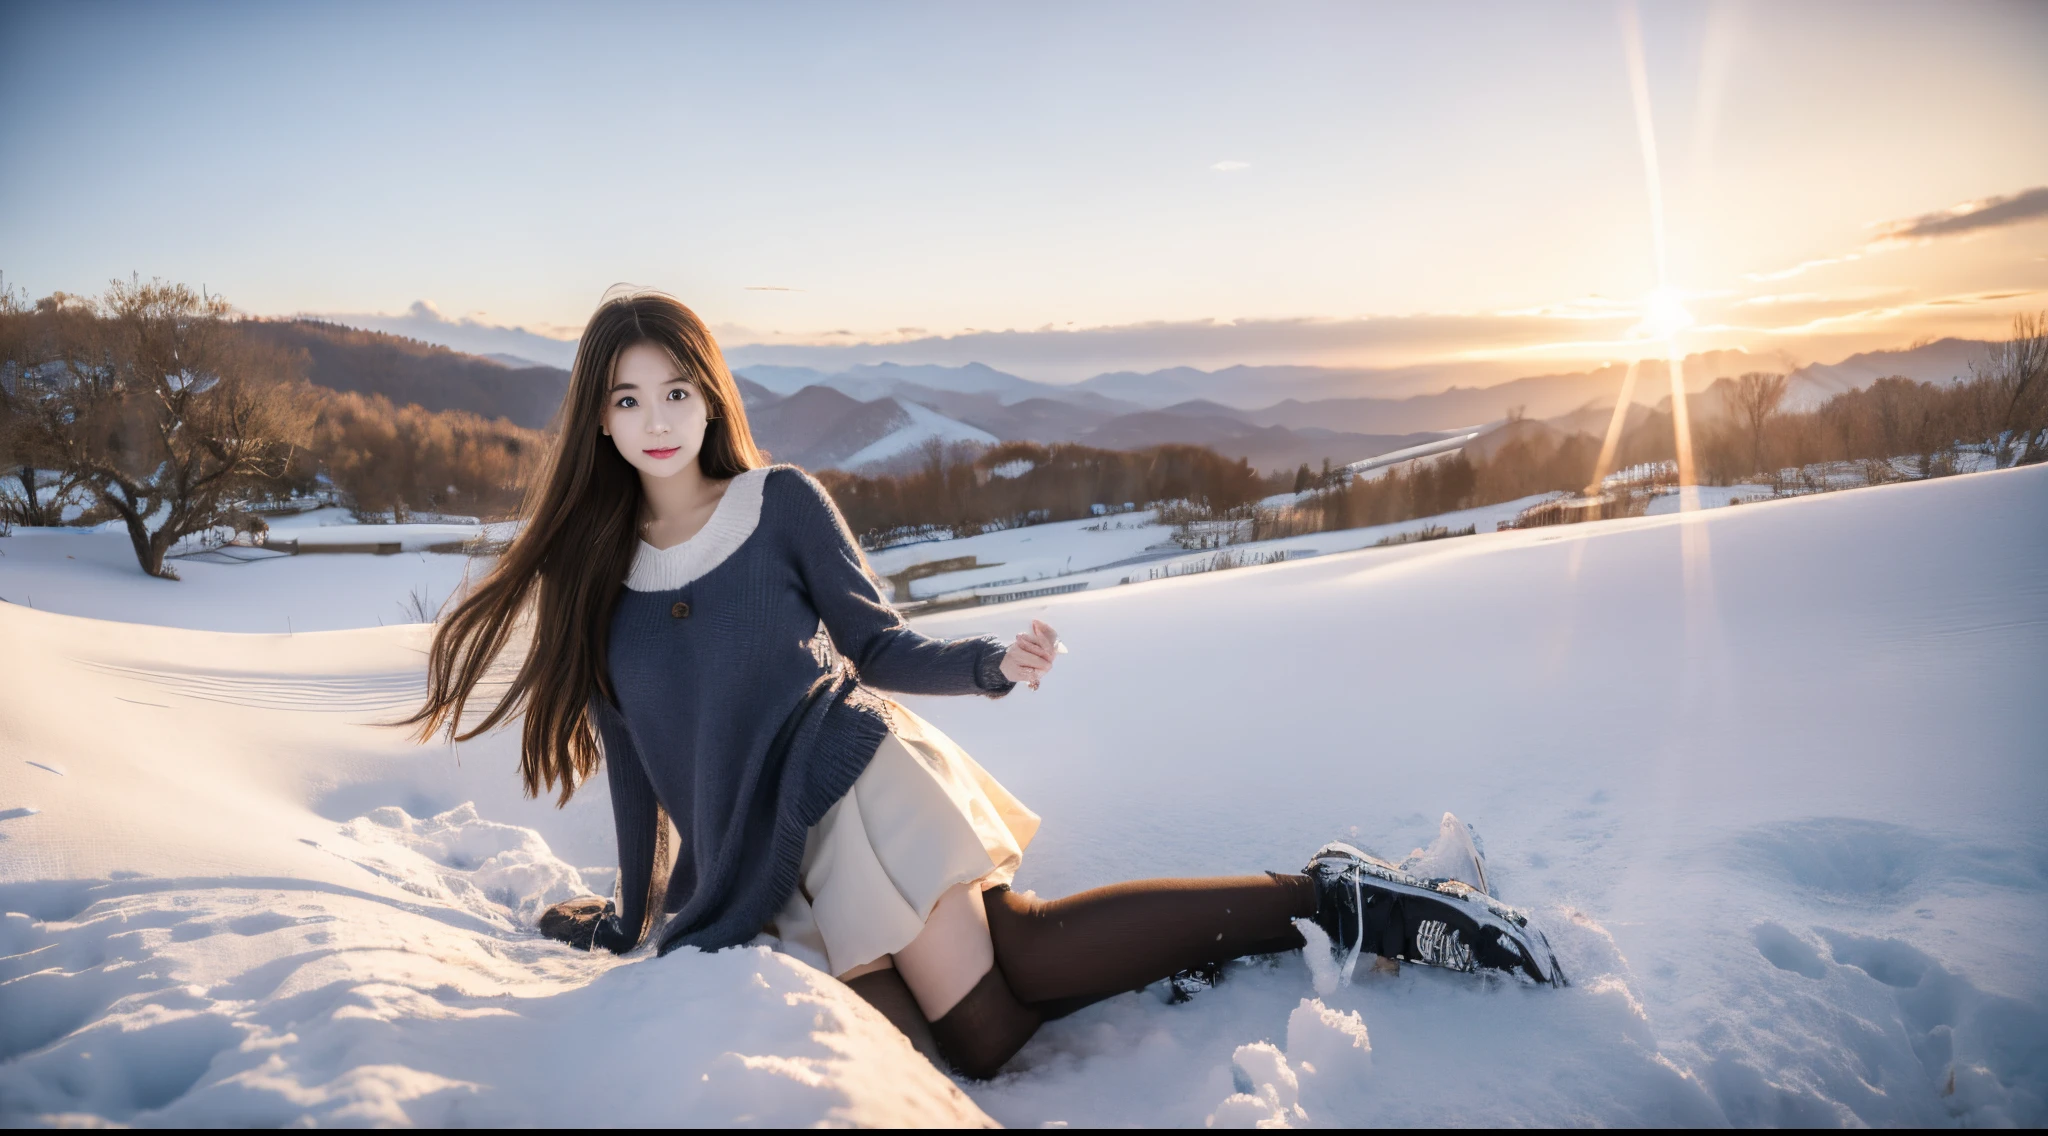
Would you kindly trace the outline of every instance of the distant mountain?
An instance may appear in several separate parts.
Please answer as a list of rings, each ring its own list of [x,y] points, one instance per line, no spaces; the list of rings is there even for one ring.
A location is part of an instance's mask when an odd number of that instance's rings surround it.
[[[1725,382],[1750,370],[1790,374],[1783,409],[1794,411],[1808,411],[1842,392],[1860,389],[1880,378],[1898,376],[1922,382],[1945,384],[1969,377],[1971,365],[1982,360],[1990,345],[1983,341],[1946,338],[1901,349],[1860,353],[1833,364],[1811,364],[1788,371],[1763,359],[1736,355],[1743,365],[1704,369],[1696,365],[1697,357],[1687,360],[1689,402],[1696,415],[1725,413],[1721,394],[1715,393]],[[1610,423],[1617,390],[1563,414],[1544,415],[1550,424],[1568,432],[1579,431],[1603,437]],[[1663,369],[1659,365],[1639,378],[1626,428],[1638,426],[1651,407],[1668,414],[1671,400]]]
[[[865,404],[826,386],[809,386],[760,409],[749,409],[750,426],[756,441],[776,458],[817,469],[812,456],[838,450],[834,457],[849,455],[867,443],[887,433],[896,408],[882,410],[879,427],[857,418]],[[866,435],[855,444],[833,447],[834,433],[849,430]]]
[[[1171,443],[1202,445],[1227,457],[1242,458],[1260,472],[1294,468],[1303,463],[1318,467],[1326,459],[1335,464],[1345,464],[1438,438],[1434,431],[1394,435],[1371,435],[1316,428],[1298,430],[1254,423],[1245,412],[1199,399],[1159,410],[1143,411],[1116,417],[1078,436],[1077,441],[1097,448],[1131,450]]]
[[[1288,399],[1248,413],[1247,421],[1299,429],[1313,427],[1382,434],[1430,430],[1441,431],[1504,419],[1517,408],[1530,419],[1599,419],[1597,434],[1602,432],[1630,368],[1618,362],[1588,371],[1527,377],[1480,388],[1462,387],[1400,399],[1358,398],[1303,401]],[[1788,369],[1782,361],[1734,350],[1695,354],[1683,360],[1682,372],[1687,390],[1695,395],[1720,380],[1753,371],[1790,373],[1787,408],[1812,406],[1843,390],[1859,388],[1882,376],[1900,375],[1924,381],[1944,382],[1967,373],[1969,362],[1986,350],[1983,342],[1947,339],[1906,349],[1858,354],[1838,363]],[[1651,359],[1639,364],[1630,402],[1650,407],[1670,397],[1669,368],[1663,361]]]
[[[570,373],[559,368],[539,366],[518,367],[392,334],[362,330],[310,319],[248,320],[240,326],[257,338],[284,348],[304,351],[309,381],[333,390],[382,395],[399,404],[416,404],[428,410],[466,410],[490,418],[505,418],[520,426],[545,429],[566,393]]]
[[[810,368],[767,365],[750,365],[732,368],[733,372],[778,395],[790,395],[808,386],[829,386],[827,374]]]
[[[1310,401],[1286,400],[1252,413],[1250,421],[1294,427],[1314,426],[1370,433],[1399,433],[1448,430],[1505,419],[1516,408],[1531,418],[1552,418],[1589,405],[1611,406],[1619,395],[1628,367],[1615,363],[1592,371],[1528,377],[1481,388],[1454,387],[1445,391],[1399,399],[1361,398]],[[1697,389],[1726,374],[1763,368],[1755,358],[1738,352],[1717,352],[1688,358],[1683,372],[1689,388]],[[1650,403],[1662,392],[1668,393],[1668,366],[1660,360],[1641,363],[1631,401]]]
[[[778,458],[813,468],[878,468],[899,463],[928,439],[989,444],[999,441],[1078,442],[1103,448],[1136,449],[1167,443],[1201,444],[1265,470],[1361,460],[1429,440],[1444,432],[1504,421],[1513,412],[1568,432],[1604,433],[1629,368],[1622,364],[1402,395],[1443,379],[1441,366],[1382,370],[1281,366],[1107,373],[1070,386],[1037,382],[979,364],[953,366],[877,363],[828,374],[806,367],[744,365],[734,372],[758,440]],[[306,353],[310,380],[337,390],[373,393],[432,409],[459,409],[545,428],[567,389],[569,373],[506,351],[478,357],[396,335],[298,319],[249,322],[254,334]],[[1793,369],[1786,406],[1801,409],[1889,374],[1942,383],[1966,374],[1987,344],[1952,338]],[[1719,380],[1750,371],[1786,371],[1784,362],[1732,350],[1696,354],[1684,360],[1685,387],[1695,396]],[[1667,364],[1648,359],[1637,367],[1631,402],[1642,408],[1669,401]],[[1506,363],[1464,365],[1457,373],[1481,380],[1506,374]],[[1386,393],[1329,397],[1362,389]]]
[[[1373,370],[1291,366],[1234,366],[1211,372],[1185,366],[1147,373],[1116,372],[1093,376],[1070,389],[1114,397],[1158,409],[1196,399],[1259,413],[1252,422],[1292,427],[1317,426],[1375,434],[1437,429],[1502,419],[1510,408],[1522,406],[1531,417],[1553,417],[1592,404],[1611,408],[1628,367],[1618,363],[1578,372],[1516,377],[1511,363],[1489,362]],[[1788,403],[1805,406],[1892,374],[1941,383],[1967,373],[1970,361],[1980,357],[1987,344],[1971,340],[1945,339],[1904,349],[1861,353],[1837,363],[1792,367],[1785,361],[1732,349],[1688,355],[1683,365],[1687,388],[1695,393],[1721,378],[1752,371],[1792,372]],[[1661,360],[1647,360],[1640,366],[1634,401],[1648,404],[1669,395],[1667,368]]]
[[[734,378],[744,406],[750,416],[758,410],[781,400],[782,396],[741,375],[735,374]]]
[[[1804,409],[1844,391],[1863,388],[1881,377],[1901,376],[1919,381],[1946,384],[1969,375],[1971,366],[1985,358],[1990,344],[1983,341],[1945,338],[1898,350],[1858,353],[1834,364],[1811,364],[1795,371],[1787,393],[1788,407]]]
[[[1610,404],[1604,406],[1588,405],[1567,413],[1545,419],[1548,424],[1565,434],[1582,433],[1603,439],[1612,424],[1614,407]],[[1650,416],[1650,408],[1633,400],[1623,422],[1624,431],[1633,430]]]
[[[1026,440],[1047,443],[1071,441],[1090,428],[1134,407],[1122,404],[1106,409],[1050,398],[1031,398],[1005,404],[997,394],[965,394],[905,383],[897,386],[893,396],[903,402],[918,404],[992,434],[1001,440]]]
[[[845,382],[870,384],[876,395],[891,393],[895,384],[907,382],[930,388],[970,394],[993,394],[1013,400],[1043,396],[1049,391],[1060,391],[1064,388],[1025,379],[976,363],[955,367],[931,364],[909,365],[883,363],[855,366],[837,373],[834,377]]]
[[[807,386],[828,386],[861,401],[890,397],[905,397],[951,414],[934,402],[950,396],[967,396],[984,400],[991,409],[1033,399],[1049,399],[1111,414],[1140,409],[1139,404],[1119,400],[1073,386],[1036,382],[977,364],[961,366],[878,364],[858,366],[830,374],[805,367],[770,365],[741,365],[734,371],[779,394],[791,394]]]
[[[1516,365],[1492,360],[1395,368],[1337,368],[1292,365],[1232,366],[1213,371],[1183,366],[1145,373],[1111,372],[1085,379],[1071,389],[1117,398],[1155,409],[1191,400],[1206,400],[1241,409],[1253,409],[1289,399],[1303,401],[1366,397],[1393,399],[1436,389],[1453,382],[1498,383],[1515,377]]]
[[[887,400],[903,410],[906,418],[889,433],[869,443],[839,463],[844,469],[863,470],[895,464],[904,459],[920,455],[928,442],[967,443],[982,446],[992,445],[998,440],[993,435],[972,426],[947,417],[918,404]]]
[[[892,462],[919,450],[927,440],[995,444],[996,436],[916,404],[906,404],[891,398],[862,401],[823,385],[806,387],[758,407],[749,406],[749,419],[756,441],[778,461],[786,461],[814,470],[833,468],[856,470]]]
[[[1010,394],[1017,398],[1041,394],[1036,383],[977,364],[960,367],[925,365],[906,367],[880,364],[857,367],[842,372],[824,373],[806,367],[750,366],[739,371],[770,389],[787,394],[809,386],[825,386],[863,401],[889,397],[905,386],[961,394]]]
[[[460,353],[469,353],[481,357],[504,352],[520,359],[535,361],[533,365],[567,368],[572,365],[578,338],[560,338],[517,327],[498,326],[465,317],[451,318],[442,314],[431,302],[416,301],[402,314],[362,313],[302,313],[303,318],[369,330],[446,346]]]
[[[777,459],[816,469],[835,468],[865,472],[900,472],[914,462],[927,439],[989,445],[998,441],[1075,442],[1106,449],[1141,449],[1168,443],[1204,445],[1227,457],[1243,458],[1262,472],[1330,461],[1341,464],[1438,438],[1435,433],[1367,435],[1316,427],[1297,429],[1252,423],[1249,413],[1208,401],[1192,401],[1166,408],[1118,414],[1042,397],[1005,404],[1002,393],[1018,388],[992,382],[980,393],[938,390],[895,375],[852,376],[854,383],[812,384],[781,397],[754,378],[787,383],[803,377],[796,368],[749,368],[741,383],[759,393],[747,397],[755,439]],[[863,401],[841,388],[871,380],[887,381],[894,394]],[[945,382],[950,376],[927,373],[923,377]]]
[[[544,367],[548,365],[515,355],[495,352],[478,356],[512,369],[526,369]]]

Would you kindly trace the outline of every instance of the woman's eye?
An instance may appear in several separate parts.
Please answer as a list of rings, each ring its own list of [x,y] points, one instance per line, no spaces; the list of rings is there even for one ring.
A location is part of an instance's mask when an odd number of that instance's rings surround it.
[[[674,388],[669,393],[670,400],[675,401],[682,401],[688,397],[688,392],[680,388]]]
[[[632,396],[625,396],[615,403],[616,407],[622,409],[628,409],[638,404]]]

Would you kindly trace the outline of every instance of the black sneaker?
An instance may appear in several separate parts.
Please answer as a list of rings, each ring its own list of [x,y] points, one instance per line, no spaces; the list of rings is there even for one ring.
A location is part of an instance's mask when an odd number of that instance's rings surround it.
[[[1176,972],[1168,979],[1166,994],[1168,1004],[1180,1004],[1188,1002],[1198,995],[1219,985],[1223,979],[1223,966],[1219,963],[1206,963]]]
[[[1566,984],[1545,936],[1528,926],[1527,916],[1461,881],[1414,877],[1345,843],[1332,843],[1318,851],[1304,870],[1317,889],[1316,923],[1329,935],[1345,974],[1349,974],[1361,953],[1463,971],[1490,969],[1521,973],[1538,983]]]

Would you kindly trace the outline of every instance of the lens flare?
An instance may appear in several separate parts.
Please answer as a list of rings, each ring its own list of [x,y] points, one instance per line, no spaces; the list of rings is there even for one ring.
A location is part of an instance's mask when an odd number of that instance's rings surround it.
[[[1634,0],[1625,0],[1621,7],[1623,41],[1648,196],[1658,285],[1645,301],[1643,322],[1638,325],[1640,333],[1661,341],[1670,377],[1675,448],[1678,467],[1682,512],[1692,512],[1698,504],[1689,416],[1683,380],[1683,355],[1676,336],[1693,321],[1670,284],[1666,251],[1665,216],[1658,156],[1640,22]]]
[[[1628,364],[1591,481],[1582,495],[1589,497],[1597,496],[1601,492],[1605,477],[1612,471],[1622,433],[1626,425],[1629,410],[1633,402],[1633,395],[1640,364],[1640,360]]]

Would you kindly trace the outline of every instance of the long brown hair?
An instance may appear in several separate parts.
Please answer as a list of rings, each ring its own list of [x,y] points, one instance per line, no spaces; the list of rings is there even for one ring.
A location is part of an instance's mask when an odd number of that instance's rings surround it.
[[[660,346],[706,400],[707,426],[697,463],[705,476],[724,480],[765,463],[753,441],[738,389],[711,334],[696,314],[671,296],[642,292],[606,299],[583,330],[553,444],[538,482],[528,492],[521,528],[490,574],[438,623],[430,654],[426,703],[400,725],[415,726],[423,743],[445,730],[452,740],[467,740],[524,711],[520,772],[529,797],[559,786],[558,805],[566,803],[583,780],[595,774],[601,755],[589,704],[593,694],[614,699],[605,660],[610,617],[636,547],[643,494],[638,474],[600,429],[617,360],[625,349],[643,342]],[[509,687],[480,723],[462,730],[463,708],[531,610],[532,642]]]

